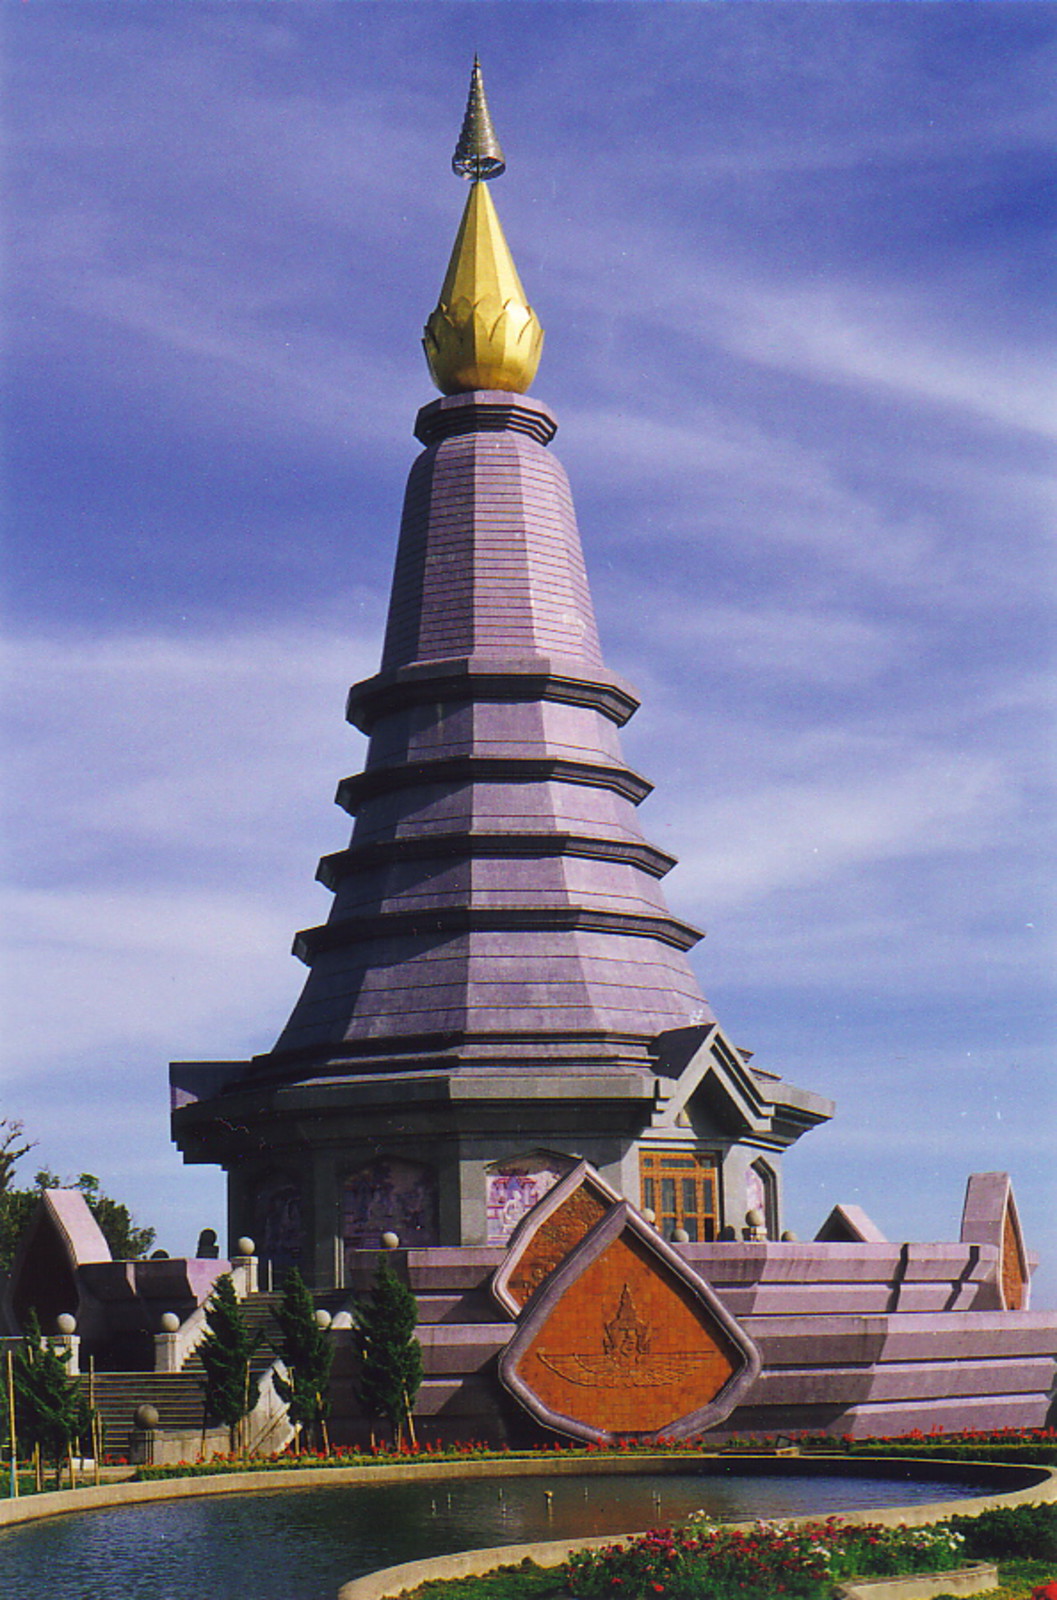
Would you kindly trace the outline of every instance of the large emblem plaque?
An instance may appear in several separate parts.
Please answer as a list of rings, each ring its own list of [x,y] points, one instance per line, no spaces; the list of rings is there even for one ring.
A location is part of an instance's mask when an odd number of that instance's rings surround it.
[[[619,1202],[580,1240],[527,1304],[518,1328],[500,1360],[500,1380],[535,1417],[559,1432],[605,1444],[624,1437],[653,1440],[688,1437],[715,1425],[729,1414],[760,1370],[759,1353],[707,1285],[626,1202]]]

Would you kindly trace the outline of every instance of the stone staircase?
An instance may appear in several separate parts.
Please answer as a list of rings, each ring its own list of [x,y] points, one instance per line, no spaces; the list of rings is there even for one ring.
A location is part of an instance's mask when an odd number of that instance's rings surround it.
[[[194,1375],[188,1372],[158,1374],[139,1372],[97,1372],[94,1381],[94,1400],[103,1424],[104,1452],[105,1457],[129,1456],[134,1414],[140,1405],[149,1404],[157,1410],[160,1428],[169,1431],[191,1432],[202,1425],[202,1390]]]
[[[191,1435],[203,1427],[203,1367],[197,1352],[193,1350],[179,1373],[157,1373],[137,1371],[96,1372],[94,1380],[94,1398],[104,1426],[104,1449],[106,1456],[129,1456],[136,1409],[148,1403],[158,1412],[158,1431]],[[239,1303],[250,1336],[260,1336],[258,1351],[251,1365],[252,1375],[261,1381],[277,1354],[281,1336],[273,1314],[280,1302],[281,1294],[250,1294]]]
[[[489,1248],[477,1252],[436,1250],[397,1252],[393,1265],[415,1293],[418,1304],[417,1336],[421,1344],[425,1376],[415,1404],[415,1422],[422,1441],[439,1436],[481,1438],[497,1404],[496,1361],[514,1327],[498,1310],[487,1286],[500,1252]],[[178,1373],[96,1372],[95,1399],[104,1421],[106,1455],[130,1457],[134,1414],[140,1404],[150,1404],[158,1413],[158,1434],[182,1435],[181,1459],[194,1459],[200,1449],[203,1401],[201,1359],[193,1350]],[[355,1401],[356,1367],[351,1336],[337,1336],[331,1384],[331,1437],[338,1443],[366,1442],[369,1426]],[[282,1338],[273,1314],[282,1299],[279,1293],[251,1293],[239,1302],[249,1332],[262,1335],[253,1373],[261,1378],[276,1355]],[[362,1261],[352,1268],[345,1289],[316,1293],[316,1305],[333,1313],[369,1291],[377,1265],[377,1252],[364,1252]],[[261,1446],[265,1453],[286,1441],[277,1434],[266,1436]],[[215,1437],[206,1448],[227,1449],[221,1439]]]

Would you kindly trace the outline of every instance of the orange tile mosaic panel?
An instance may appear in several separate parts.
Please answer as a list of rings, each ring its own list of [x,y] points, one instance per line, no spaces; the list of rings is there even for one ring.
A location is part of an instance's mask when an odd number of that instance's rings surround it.
[[[524,1305],[535,1290],[565,1258],[607,1211],[608,1204],[601,1194],[582,1182],[540,1226],[528,1245],[507,1285],[507,1292],[519,1307]]]
[[[712,1401],[742,1363],[724,1333],[689,1291],[629,1233],[623,1232],[569,1285],[518,1362],[518,1375],[548,1410],[612,1434],[654,1432]]]
[[[1007,1202],[1004,1216],[1001,1259],[1001,1277],[1004,1308],[1008,1310],[1020,1310],[1024,1308],[1026,1277],[1018,1228],[1014,1220],[1011,1203]]]

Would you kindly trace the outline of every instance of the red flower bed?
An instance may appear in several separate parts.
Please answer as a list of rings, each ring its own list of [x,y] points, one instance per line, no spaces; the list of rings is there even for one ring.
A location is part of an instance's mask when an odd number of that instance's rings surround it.
[[[911,1528],[845,1524],[832,1517],[823,1522],[792,1527],[759,1522],[749,1529],[715,1527],[703,1522],[680,1529],[659,1529],[603,1549],[572,1554],[563,1572],[570,1592],[578,1600],[651,1600],[662,1593],[672,1600],[772,1600],[780,1594],[794,1600],[817,1600],[831,1592],[832,1583],[848,1576],[949,1570],[962,1563],[964,1539],[947,1527]]]

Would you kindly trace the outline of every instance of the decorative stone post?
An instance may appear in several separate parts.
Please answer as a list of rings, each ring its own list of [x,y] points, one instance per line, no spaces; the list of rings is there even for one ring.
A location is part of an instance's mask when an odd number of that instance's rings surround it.
[[[153,1465],[155,1453],[155,1435],[159,1422],[159,1413],[153,1405],[145,1403],[137,1406],[133,1415],[133,1423],[130,1454],[133,1462],[144,1465]]]
[[[174,1313],[168,1312],[161,1317],[161,1331],[154,1335],[154,1371],[160,1373],[172,1373],[180,1370],[179,1339],[180,1318]]]
[[[66,1365],[67,1374],[72,1377],[80,1376],[79,1356],[80,1336],[76,1334],[77,1320],[71,1313],[63,1313],[56,1320],[57,1333],[49,1343],[60,1352],[69,1352],[69,1359]]]
[[[236,1244],[236,1252],[232,1259],[233,1272],[242,1271],[242,1295],[257,1293],[258,1287],[258,1258],[255,1253],[255,1243],[250,1237],[240,1237]]]
[[[752,1207],[745,1214],[745,1226],[742,1231],[743,1239],[752,1242],[766,1242],[768,1237],[764,1212],[760,1208]]]

